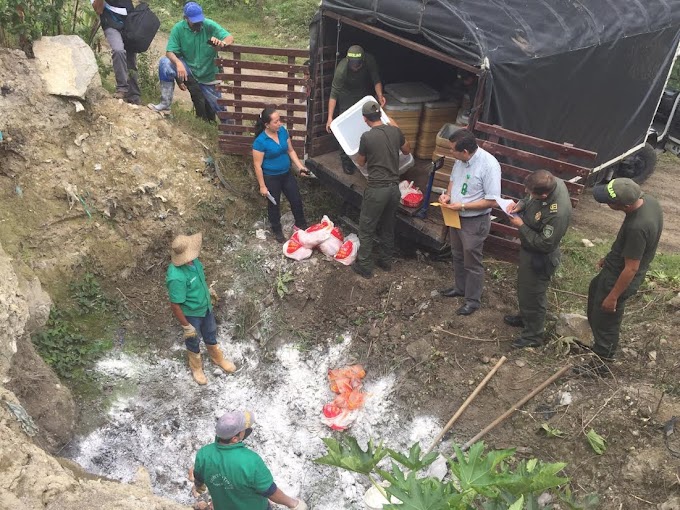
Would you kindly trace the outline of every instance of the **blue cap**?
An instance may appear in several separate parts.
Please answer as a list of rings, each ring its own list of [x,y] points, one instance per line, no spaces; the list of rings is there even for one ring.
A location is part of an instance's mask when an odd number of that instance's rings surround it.
[[[205,18],[201,7],[198,3],[194,2],[187,2],[184,7],[184,16],[192,23],[196,23],[203,22]]]

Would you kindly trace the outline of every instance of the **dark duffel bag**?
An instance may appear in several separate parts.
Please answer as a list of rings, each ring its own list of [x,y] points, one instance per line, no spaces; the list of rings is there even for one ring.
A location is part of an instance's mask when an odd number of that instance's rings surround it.
[[[160,22],[157,16],[152,12],[147,4],[142,2],[135,9],[128,13],[125,19],[124,38],[124,43],[126,51],[134,53],[142,53],[147,51],[160,26]]]

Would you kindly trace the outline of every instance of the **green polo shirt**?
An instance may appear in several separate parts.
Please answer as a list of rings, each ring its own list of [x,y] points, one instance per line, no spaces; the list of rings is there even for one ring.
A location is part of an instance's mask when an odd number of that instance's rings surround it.
[[[217,50],[207,42],[213,37],[222,40],[231,34],[212,19],[205,18],[200,32],[193,32],[185,19],[174,25],[171,31],[166,49],[167,52],[172,52],[185,61],[195,79],[200,83],[209,83],[215,80],[219,69],[215,62]]]
[[[186,264],[181,266],[169,265],[166,275],[166,285],[169,297],[171,303],[179,304],[185,316],[198,317],[205,317],[207,311],[212,309],[208,286],[206,282],[203,266],[199,260],[195,259],[192,265]]]
[[[216,441],[201,448],[197,453],[194,466],[194,475],[198,483],[204,483],[209,490],[215,510],[266,510],[268,506],[268,499],[264,494],[268,493],[274,483],[273,476],[259,455],[245,446],[242,442],[234,444],[220,444]]]

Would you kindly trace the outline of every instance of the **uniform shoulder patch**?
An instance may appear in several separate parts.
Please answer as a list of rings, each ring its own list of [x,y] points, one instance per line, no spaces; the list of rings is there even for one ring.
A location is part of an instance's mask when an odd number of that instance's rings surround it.
[[[551,238],[554,232],[554,227],[550,225],[546,225],[543,230],[543,236],[547,239]]]
[[[558,208],[558,204],[556,203],[554,203],[550,205],[550,212],[553,213],[557,212]]]

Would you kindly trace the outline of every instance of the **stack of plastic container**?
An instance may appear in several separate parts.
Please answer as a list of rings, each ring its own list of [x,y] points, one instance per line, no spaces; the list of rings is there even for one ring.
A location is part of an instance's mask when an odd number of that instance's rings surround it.
[[[429,159],[433,154],[437,146],[437,135],[444,124],[452,122],[457,118],[459,106],[458,101],[437,101],[425,103],[422,111],[419,130],[417,138],[417,148],[415,152],[415,156],[422,159]]]
[[[384,108],[385,112],[396,121],[411,146],[412,151],[416,153],[418,133],[420,128],[421,114],[424,103],[433,102],[439,100],[441,94],[424,83],[418,82],[407,82],[390,84],[385,87],[386,97],[387,102]]]

